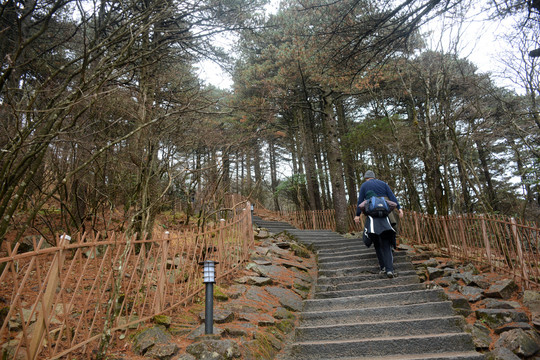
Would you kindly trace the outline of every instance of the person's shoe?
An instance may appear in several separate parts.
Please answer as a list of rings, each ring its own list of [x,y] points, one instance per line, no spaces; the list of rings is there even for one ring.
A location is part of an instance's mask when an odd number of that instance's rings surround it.
[[[381,268],[383,269],[380,269],[379,273],[380,275],[384,275],[386,272],[385,268]]]
[[[390,278],[394,278],[395,276],[394,272],[390,271],[386,272],[387,277]]]

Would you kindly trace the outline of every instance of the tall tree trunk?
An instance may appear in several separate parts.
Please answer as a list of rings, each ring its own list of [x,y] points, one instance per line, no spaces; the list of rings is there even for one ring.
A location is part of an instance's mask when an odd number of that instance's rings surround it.
[[[422,142],[424,146],[423,160],[425,168],[427,189],[426,197],[427,203],[427,210],[429,214],[435,214],[435,207],[439,215],[448,215],[448,202],[441,181],[442,176],[439,169],[440,161],[440,157],[436,149],[433,145],[432,132],[431,128],[432,124],[429,101],[427,102],[424,111],[419,111],[419,120],[423,120],[424,128],[422,132]]]
[[[345,175],[345,179],[347,187],[348,199],[350,205],[355,205],[357,201],[357,190],[354,167],[354,159],[351,146],[346,140],[347,135],[349,131],[349,124],[347,121],[343,101],[340,97],[336,102],[338,125],[342,146],[341,146],[343,157],[343,163]]]
[[[253,144],[253,146],[254,166],[255,186],[256,188],[254,192],[255,198],[260,201],[261,199],[262,175],[261,167],[260,165],[262,160],[260,154],[259,139],[256,139]]]
[[[231,191],[230,167],[230,155],[228,149],[223,149],[225,150],[222,150],[222,186],[224,193],[232,192]]]
[[[321,199],[319,189],[319,184],[317,178],[317,172],[315,164],[315,149],[313,141],[312,123],[311,116],[311,112],[305,111],[299,108],[298,113],[299,125],[301,133],[302,133],[303,151],[304,168],[306,177],[308,198],[309,206],[311,210],[319,210],[322,208],[321,203]]]
[[[491,174],[489,170],[488,161],[488,153],[483,145],[479,140],[476,140],[476,147],[479,159],[481,164],[484,183],[485,185],[483,186],[487,195],[488,201],[491,207],[495,212],[500,210],[495,190],[494,188]]]
[[[337,121],[334,115],[333,102],[333,93],[329,91],[323,95],[323,120],[324,130],[326,137],[326,142],[328,161],[332,186],[333,203],[335,211],[336,231],[339,233],[346,233],[348,230],[348,205],[346,197],[342,163],[342,155],[338,137]]]
[[[278,197],[276,193],[277,187],[277,172],[276,151],[275,146],[273,140],[269,140],[269,153],[270,171],[271,183],[271,187],[274,203],[274,211],[280,211],[279,202]]]
[[[245,190],[243,185],[242,186],[242,193],[245,194],[251,194],[251,192],[253,187],[251,171],[251,167],[252,167],[251,163],[252,157],[251,159],[251,154],[249,151],[245,156],[245,174],[242,178],[242,185],[243,183],[244,184],[243,178],[245,177],[245,184],[246,188]]]

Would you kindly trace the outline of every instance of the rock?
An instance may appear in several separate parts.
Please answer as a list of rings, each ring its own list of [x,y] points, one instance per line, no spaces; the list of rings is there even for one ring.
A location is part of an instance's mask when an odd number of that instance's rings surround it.
[[[263,256],[267,256],[269,252],[269,248],[267,247],[256,246],[254,251],[255,251],[256,254]]]
[[[415,248],[412,246],[405,244],[398,244],[397,249],[400,250],[404,251],[413,252],[415,251]],[[359,234],[359,236],[362,236],[362,234]]]
[[[483,289],[487,289],[491,286],[491,282],[483,275],[474,275],[470,284],[469,285],[475,286],[479,287]]]
[[[117,325],[120,326],[124,327],[127,325],[126,324],[139,320],[139,317],[136,315],[132,315],[130,316],[118,316],[117,319]],[[138,325],[138,323],[135,323],[130,325],[126,328],[131,329],[137,329]]]
[[[288,310],[283,307],[278,307],[274,313],[273,316],[277,319],[294,319],[296,316],[292,312]]]
[[[266,258],[256,258],[251,260],[257,265],[271,265],[272,263],[273,262]],[[248,266],[249,268],[249,263]]]
[[[509,299],[518,288],[518,287],[512,279],[506,279],[497,282],[489,287],[485,292],[485,296],[488,297],[496,298]]]
[[[238,344],[232,340],[206,340],[191,344],[186,348],[186,352],[194,356],[198,359],[229,359],[238,358],[242,355],[239,350]],[[217,358],[214,354],[218,354]]]
[[[246,293],[245,295],[246,299],[255,301],[257,303],[263,307],[271,306],[269,307],[272,308],[271,302],[276,300],[269,295],[269,293],[265,291],[265,288],[255,287],[251,287]]]
[[[529,290],[525,290],[523,294],[523,296],[522,300],[526,305],[532,302],[540,302],[540,293],[539,291]]]
[[[485,355],[485,359],[488,360],[522,360],[510,350],[502,347],[503,348],[497,348],[490,352]]]
[[[162,325],[166,327],[167,328],[170,326],[172,321],[170,316],[164,315],[156,315],[155,317],[154,315],[153,322],[157,325]]]
[[[145,355],[146,357],[150,357],[161,360],[166,360],[170,359],[177,353],[179,348],[176,344],[172,343],[166,344],[157,344],[152,347]]]
[[[443,277],[436,279],[436,283],[442,287],[449,288],[451,285],[456,284],[457,281],[451,276],[443,276]],[[445,272],[446,274],[446,271]]]
[[[494,343],[496,348],[500,347],[504,347],[510,350],[519,356],[528,357],[533,355],[539,351],[540,347],[538,335],[534,334],[534,335],[521,329],[514,329],[501,334],[499,339]]]
[[[442,269],[437,268],[433,267],[427,267],[428,278],[429,280],[433,280],[441,277],[444,276],[444,270]]]
[[[192,340],[196,339],[200,337],[208,336],[210,336],[205,334],[205,324],[201,324],[200,326],[195,329],[192,333],[187,336],[187,339]],[[214,326],[212,326],[213,334],[211,334],[217,336],[215,337],[220,337],[224,330],[222,328]]]
[[[261,343],[269,344],[274,350],[280,350],[283,346],[282,342],[274,334],[267,331],[267,332],[262,333],[258,333],[256,336],[256,340],[257,340]]]
[[[281,249],[289,249],[291,248],[291,244],[288,242],[278,242],[274,244]]]
[[[276,328],[285,334],[289,334],[290,333],[294,330],[294,325],[295,327],[294,321],[290,319],[286,319],[281,321],[276,324]]]
[[[515,329],[529,330],[533,330],[533,328],[529,323],[521,322],[517,322],[515,323],[509,323],[495,329],[494,328],[494,333],[499,334]]]
[[[529,310],[531,314],[532,321],[535,326],[540,329],[540,292],[531,290],[526,290],[523,295],[523,300],[522,298],[523,303]]]
[[[300,270],[296,268],[292,268],[292,270],[296,279],[300,279],[303,281],[311,284],[313,281],[312,277],[307,272],[303,271]]]
[[[245,276],[238,279],[235,281],[241,284],[246,284],[250,285],[263,286],[268,285],[273,283],[272,279],[271,279],[267,277],[249,276]]]
[[[461,268],[465,272],[470,272],[474,275],[479,273],[478,270],[474,264],[470,263],[469,263]]]
[[[42,307],[41,302],[38,302],[36,306],[36,310],[32,313],[31,309],[24,308],[22,309],[23,319],[25,323],[29,324],[34,323],[37,319],[37,311],[41,311]],[[17,316],[18,318],[18,313]]]
[[[291,244],[291,248],[297,257],[309,259],[311,256],[311,252],[306,248],[305,247],[298,244],[293,244],[295,243]]]
[[[178,356],[173,358],[172,360],[197,360],[193,355],[189,354],[182,354]]]
[[[452,275],[456,273],[456,270],[454,268],[444,267],[443,266],[444,276],[447,277],[452,277],[453,279]]]
[[[186,263],[186,261],[185,259],[178,256],[172,259],[167,259],[166,264],[167,269],[177,268],[181,268],[185,267]]]
[[[156,344],[165,344],[171,342],[171,336],[166,330],[163,326],[155,326],[144,330],[134,336],[134,349],[138,354],[143,355],[151,348]]]
[[[168,329],[169,333],[170,333],[174,336],[187,336],[194,329],[188,324],[171,324],[171,325]]]
[[[459,294],[449,293],[450,294],[447,294],[448,298],[452,301],[452,306],[455,308],[470,310],[471,310],[471,307],[469,302],[467,298],[463,295]]]
[[[228,324],[230,325],[224,327],[224,336],[229,337],[234,337],[253,338],[258,328],[257,326],[252,324],[247,323],[245,324],[240,325],[236,325]]]
[[[255,238],[258,239],[265,239],[269,237],[270,237],[270,233],[266,230],[265,229],[261,229],[255,234]]]
[[[291,290],[286,289],[279,287],[267,287],[266,291],[277,298],[280,304],[285,308],[292,311],[298,312],[302,310],[302,298]]]
[[[489,326],[493,329],[504,325],[509,323],[516,322],[528,322],[529,320],[527,315],[524,311],[505,309],[480,309],[476,311],[476,316],[478,320],[483,321]]]
[[[482,299],[485,291],[477,287],[469,286],[464,286],[462,287],[461,287],[460,291],[469,301],[474,302],[475,302]]]
[[[242,321],[253,322],[257,323],[258,326],[271,326],[275,325],[276,321],[277,320],[273,317],[267,314],[263,313],[239,313],[238,316],[238,320]]]
[[[431,267],[435,268],[439,266],[440,265],[439,261],[434,258],[430,258],[422,263],[422,265],[426,267],[426,268]]]
[[[17,352],[17,348],[19,345],[19,340],[10,340],[2,344],[0,344],[0,354],[2,355],[2,359],[19,360],[25,360],[27,359],[26,352],[25,348],[21,347],[18,352],[16,356],[15,355],[16,350]]]
[[[465,330],[470,333],[471,333],[475,347],[478,349],[488,349],[492,341],[490,334],[491,330],[486,326],[479,322],[477,322],[473,325],[466,325]]]
[[[420,254],[415,254],[411,255],[411,260],[414,261],[420,261],[429,260],[430,258],[430,254],[428,253],[418,253]]]
[[[233,312],[229,310],[219,309],[215,309],[213,312],[213,318],[214,322],[219,324],[231,322],[234,318],[234,314]],[[199,317],[204,323],[205,319],[205,311],[199,313]]]
[[[243,285],[231,285],[226,291],[228,295],[231,299],[237,299],[241,296],[247,291],[247,287]]]
[[[520,307],[522,306],[517,302],[513,301],[505,301],[491,298],[487,298],[479,302],[479,305],[488,309],[516,309]]]

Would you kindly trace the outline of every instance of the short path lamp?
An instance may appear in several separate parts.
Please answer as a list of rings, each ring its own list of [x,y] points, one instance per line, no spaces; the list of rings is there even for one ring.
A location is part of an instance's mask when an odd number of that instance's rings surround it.
[[[213,285],[215,282],[215,265],[219,263],[214,261],[206,260],[198,264],[203,265],[203,281],[206,285],[206,290],[205,313],[205,334],[213,334]]]

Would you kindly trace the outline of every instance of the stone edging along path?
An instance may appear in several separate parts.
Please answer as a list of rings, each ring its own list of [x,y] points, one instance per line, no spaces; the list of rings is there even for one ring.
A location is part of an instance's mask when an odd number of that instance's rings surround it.
[[[461,266],[439,256],[428,248],[401,246],[395,258],[398,277],[394,279],[379,277],[373,248],[368,249],[357,239],[346,238],[330,231],[299,231],[287,224],[256,219],[256,223],[263,229],[258,231],[258,244],[242,277],[215,293],[214,335],[204,335],[204,308],[198,308],[196,318],[189,324],[164,324],[163,330],[174,335],[172,339],[148,347],[138,353],[147,358],[182,360],[211,359],[273,359],[290,360],[313,359],[454,359],[458,360],[471,359],[539,359],[533,356],[540,348],[537,333],[534,327],[536,318],[540,318],[540,299],[537,292],[520,293],[512,281],[479,274],[471,265]],[[314,256],[284,235],[289,235],[317,253],[318,273]],[[133,348],[146,341],[135,339]]]

